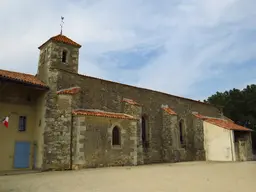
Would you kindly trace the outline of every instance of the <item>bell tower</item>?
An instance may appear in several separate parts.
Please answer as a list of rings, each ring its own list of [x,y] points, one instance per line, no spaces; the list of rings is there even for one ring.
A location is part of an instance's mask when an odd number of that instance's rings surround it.
[[[79,51],[81,47],[79,44],[62,34],[62,24],[61,26],[61,30],[60,34],[52,37],[44,43],[39,47],[40,53],[38,65],[37,77],[44,82],[48,84],[51,83],[47,80],[50,78],[50,71],[55,69],[64,70],[74,73],[78,73]],[[62,22],[64,18],[62,16]]]

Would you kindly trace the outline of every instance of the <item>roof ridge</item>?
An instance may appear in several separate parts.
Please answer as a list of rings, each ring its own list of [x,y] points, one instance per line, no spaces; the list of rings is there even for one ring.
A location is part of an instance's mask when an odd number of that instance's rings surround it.
[[[0,69],[0,76],[1,78],[8,79],[14,81],[23,83],[30,84],[43,87],[46,88],[48,88],[48,86],[42,81],[36,77],[36,75],[29,74],[20,72],[6,70]]]
[[[133,85],[123,83],[114,81],[101,78],[97,77],[89,76],[84,74],[78,73],[76,73],[63,69],[56,68],[56,69],[69,73],[80,76],[103,81],[111,83],[117,84],[134,88],[144,90],[149,91],[166,95],[174,97],[180,99],[188,100],[189,101],[199,103],[205,105],[211,106],[217,108],[218,110],[218,107],[212,104],[208,103],[207,103],[193,99],[180,96],[174,95],[170,93],[162,92],[164,91],[159,91],[148,88],[141,87]]]
[[[3,71],[12,73],[16,73],[20,74],[33,76],[35,77],[37,76],[29,73],[20,72],[8,70],[2,69],[0,69],[0,71]]]
[[[82,47],[81,45],[75,42],[75,41],[68,37],[62,34],[58,34],[58,35],[53,36],[50,38],[40,46],[38,48],[40,49],[46,44],[50,41],[52,40],[53,41],[59,42],[75,46],[79,48]]]
[[[253,130],[244,126],[237,124],[234,122],[229,121],[224,119],[205,119],[207,120],[203,120],[211,124],[221,127],[225,129],[233,130],[248,131],[253,131]],[[221,124],[223,122],[226,124]],[[214,120],[219,120],[217,121]]]

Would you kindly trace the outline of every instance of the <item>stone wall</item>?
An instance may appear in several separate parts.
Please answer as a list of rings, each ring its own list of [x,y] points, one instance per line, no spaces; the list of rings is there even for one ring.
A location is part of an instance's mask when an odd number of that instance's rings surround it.
[[[48,85],[51,86],[50,82],[48,81],[48,77],[50,77],[49,70],[52,68],[64,69],[65,70],[76,73],[78,70],[79,52],[79,48],[75,47],[59,42],[49,42],[42,47],[41,46],[40,53],[38,67],[37,77]],[[62,63],[62,54],[63,50],[67,52],[67,61],[66,63]]]
[[[58,82],[57,89],[62,89],[77,86],[81,87],[81,95],[77,101],[82,106],[79,108],[85,108],[98,109],[115,112],[123,112],[123,98],[131,98],[142,105],[142,114],[146,114],[150,133],[150,147],[148,150],[147,156],[144,156],[144,163],[150,163],[161,162],[163,161],[162,152],[162,129],[161,106],[163,103],[167,105],[177,113],[177,117],[178,121],[183,118],[186,125],[186,151],[185,149],[174,152],[175,156],[180,156],[176,159],[187,160],[202,159],[204,155],[203,148],[200,147],[202,144],[196,142],[202,142],[202,139],[198,139],[199,136],[194,136],[194,131],[198,131],[201,135],[202,129],[197,127],[193,128],[194,124],[191,115],[192,111],[196,111],[201,114],[214,117],[219,117],[220,113],[218,109],[210,105],[195,101],[174,96],[163,93],[116,83],[99,79],[68,72],[63,70],[59,70]]]
[[[246,141],[247,160],[249,161],[253,160],[253,156],[252,141],[252,137],[251,132],[247,132]]]
[[[179,137],[177,121],[177,115],[172,115],[163,110],[162,111],[162,134],[161,132],[162,140],[162,148],[161,153],[162,151],[162,156],[163,162],[170,162],[179,161],[176,159],[175,161],[175,158],[174,151],[179,149],[178,138]]]
[[[72,100],[72,96],[66,95],[57,95],[56,83],[54,83],[53,75],[51,81],[52,82],[50,92],[49,90],[46,97],[45,110],[46,110],[44,118],[44,144],[44,169],[70,169],[70,160],[71,124],[71,114]],[[56,73],[54,77],[57,77]]]
[[[190,118],[194,128],[193,135],[191,132],[191,137],[189,140],[193,141],[193,143],[191,146],[191,151],[193,154],[193,158],[192,156],[191,160],[202,161],[206,160],[205,154],[204,143],[204,133],[203,120],[197,118],[191,114]]]
[[[141,122],[142,110],[142,106],[139,104],[133,104],[126,102],[123,99],[123,104],[122,111],[123,113],[131,115],[136,118],[140,120],[136,122],[137,126],[136,140],[137,150],[137,164],[139,165],[144,164],[144,153],[141,134]]]
[[[251,136],[251,132],[234,131],[235,146],[236,160],[239,161],[248,161],[253,160],[252,143]]]
[[[73,135],[72,139],[73,149],[73,169],[82,168],[109,166],[137,165],[137,124],[136,120],[130,120],[110,118],[103,117],[89,116],[75,116],[74,118]],[[112,129],[117,125],[121,131],[121,146],[112,146]]]

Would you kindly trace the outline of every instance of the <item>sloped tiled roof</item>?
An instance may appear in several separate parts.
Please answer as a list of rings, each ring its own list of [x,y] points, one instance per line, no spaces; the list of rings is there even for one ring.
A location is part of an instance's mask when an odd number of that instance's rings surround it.
[[[57,91],[57,94],[60,95],[73,95],[79,92],[80,91],[80,87],[70,87],[72,88],[64,89]]]
[[[168,113],[168,114],[173,115],[177,115],[171,108],[167,107],[163,107],[162,109]]]
[[[226,129],[232,130],[245,131],[252,131],[252,130],[242,126],[236,124],[230,121],[222,119],[207,119],[206,122],[210,123],[223,128]]]
[[[205,120],[211,117],[204,116],[200,114],[196,113],[197,114],[193,114],[194,116],[203,120]]]
[[[82,46],[69,38],[61,34],[58,35],[57,35],[53,37],[52,37],[47,41],[40,46],[39,49],[41,49],[46,43],[50,41],[54,41],[63,43],[75,46],[79,48]]]
[[[138,120],[138,119],[130,115],[121,113],[108,112],[94,109],[77,109],[79,110],[74,110],[72,113],[75,115],[81,115],[90,116],[94,116],[110,118],[126,119],[129,120]]]
[[[38,79],[37,80],[36,76],[29,74],[22,73],[16,72],[11,71],[3,70],[0,69],[0,78],[2,78],[16,81],[28,84],[36,85],[38,86],[47,88],[48,86]]]
[[[136,105],[140,106],[140,104],[135,101],[131,99],[123,98],[123,102],[124,102],[128,103],[132,105]]]
[[[162,107],[161,108],[166,112],[171,115],[177,115],[177,113],[169,107],[167,106],[169,105],[162,105]]]
[[[223,119],[210,117],[201,115],[202,114],[193,114],[194,116],[207,122],[217,126],[221,127],[225,129],[233,130],[244,131],[254,131],[252,130],[247,128],[236,124],[231,120],[229,119]]]

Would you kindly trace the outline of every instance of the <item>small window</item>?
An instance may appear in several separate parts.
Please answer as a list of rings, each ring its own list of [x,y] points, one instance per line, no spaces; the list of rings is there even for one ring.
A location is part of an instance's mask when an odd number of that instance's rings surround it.
[[[112,145],[115,146],[120,146],[121,144],[120,129],[116,126],[115,126],[112,131]]]
[[[19,126],[18,131],[22,132],[26,131],[26,116],[20,116],[19,119]]]
[[[179,122],[179,126],[180,138],[180,144],[183,145],[185,144],[184,139],[184,120],[180,120]]]
[[[148,136],[148,130],[147,123],[147,119],[145,115],[144,114],[141,118],[141,132],[142,130],[141,136],[142,140],[142,144],[144,148],[148,148],[149,147]]]
[[[62,62],[65,63],[66,63],[67,59],[67,51],[65,49],[62,53]]]

